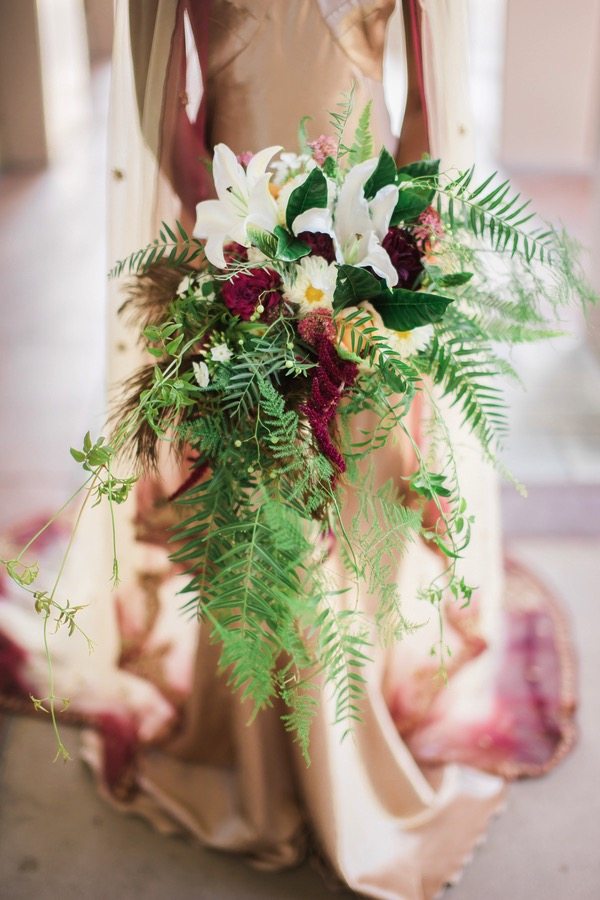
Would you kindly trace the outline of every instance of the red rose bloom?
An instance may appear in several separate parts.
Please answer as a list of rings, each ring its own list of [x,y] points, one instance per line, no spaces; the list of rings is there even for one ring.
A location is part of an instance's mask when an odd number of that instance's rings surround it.
[[[399,278],[397,287],[412,289],[417,278],[423,270],[420,253],[415,239],[409,231],[391,226],[382,242],[382,246],[387,252]]]
[[[223,301],[232,314],[246,321],[250,319],[259,305],[264,306],[264,311],[261,315],[262,320],[268,318],[279,306],[282,300],[281,288],[281,279],[278,273],[270,269],[264,268],[256,268],[237,274],[223,284],[222,291]]]
[[[298,239],[309,246],[311,250],[311,255],[323,257],[329,263],[335,262],[335,252],[333,240],[330,235],[325,233],[304,231],[298,235]]]

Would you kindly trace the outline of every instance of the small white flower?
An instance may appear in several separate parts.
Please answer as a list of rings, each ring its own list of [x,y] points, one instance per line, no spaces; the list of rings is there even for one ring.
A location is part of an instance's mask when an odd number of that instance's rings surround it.
[[[409,358],[428,345],[433,335],[434,331],[433,326],[429,324],[406,332],[385,329],[385,336],[390,347],[393,350],[403,359]]]
[[[194,362],[192,364],[195,380],[200,388],[204,388],[208,387],[210,380],[209,370],[207,364],[202,361],[200,362]]]
[[[335,265],[329,264],[322,257],[310,256],[301,259],[299,264],[295,268],[295,280],[291,282],[285,282],[285,295],[288,300],[298,305],[301,313],[305,315],[316,309],[332,309],[337,276],[337,270]]]
[[[184,296],[190,289],[193,285],[193,276],[186,275],[180,282],[177,288],[176,294],[180,297]]]
[[[282,185],[291,177],[296,175],[306,170],[308,164],[313,162],[311,156],[304,154],[299,155],[291,152],[282,152],[277,160],[271,163],[271,168],[274,172],[273,183],[277,185]],[[314,168],[314,165],[309,167]]]
[[[228,346],[224,341],[223,343],[216,345],[210,349],[210,354],[213,361],[218,362],[228,362],[233,356],[232,352]]]

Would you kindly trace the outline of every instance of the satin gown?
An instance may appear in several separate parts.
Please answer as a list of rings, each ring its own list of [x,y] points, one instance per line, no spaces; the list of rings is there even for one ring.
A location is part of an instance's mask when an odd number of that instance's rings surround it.
[[[165,537],[170,515],[160,501],[181,480],[181,472],[166,461],[160,481],[146,481],[118,521],[125,580],[112,600],[90,572],[89,547],[98,547],[98,521],[88,524],[66,577],[105,611],[88,613],[101,657],[93,674],[71,677],[80,664],[66,648],[57,668],[78,708],[96,715],[97,730],[87,732],[83,752],[112,801],[126,811],[141,812],[165,833],[186,828],[207,846],[244,854],[255,866],[277,868],[296,864],[314,846],[341,882],[363,896],[393,900],[432,898],[458,874],[504,798],[504,775],[540,771],[566,750],[572,690],[563,676],[552,707],[560,736],[542,752],[538,732],[524,748],[496,727],[500,711],[497,690],[508,638],[495,479],[452,410],[448,412],[465,493],[479,525],[463,571],[480,588],[471,608],[459,614],[451,605],[446,610],[447,641],[453,650],[449,688],[441,688],[428,652],[438,629],[437,618],[416,599],[418,588],[439,571],[439,559],[424,545],[413,545],[399,565],[397,575],[407,618],[423,626],[395,648],[378,647],[368,669],[363,721],[351,739],[341,740],[342,729],[334,726],[332,698],[324,688],[312,732],[309,768],[281,723],[277,704],[249,723],[251,708],[231,693],[217,670],[218,652],[204,633],[178,615],[181,577],[169,563]],[[430,83],[418,84],[435,54],[427,44],[437,38],[435,12],[419,23],[414,4],[404,3],[408,101],[401,140],[393,135],[386,56],[391,17],[403,8],[391,0],[359,2],[261,0],[178,4],[173,0],[118,4],[111,158],[113,166],[112,207],[113,250],[120,256],[152,237],[157,221],[180,216],[190,225],[195,201],[206,186],[196,169],[198,155],[222,140],[239,153],[277,143],[294,150],[299,119],[310,114],[310,135],[330,134],[328,113],[356,80],[355,115],[371,99],[376,145],[384,144],[400,159],[414,158],[425,148],[423,98],[429,98],[429,136],[441,134],[442,106]],[[113,315],[122,300],[116,291],[111,299],[111,378],[117,385],[140,360],[134,330]],[[377,452],[377,480],[396,479],[410,467],[410,457],[400,443]],[[538,586],[524,580],[517,589],[519,609],[542,609]],[[373,614],[378,600],[362,587],[361,608]],[[454,121],[458,148],[468,137],[468,122]],[[446,11],[453,29],[465,11],[461,2]],[[558,653],[550,662],[564,677],[569,661]],[[354,502],[351,496],[342,515],[351,518]],[[560,631],[560,621],[549,616],[552,629]],[[97,716],[110,707],[112,718]],[[341,567],[334,550],[331,565]],[[458,92],[462,76],[455,66]]]

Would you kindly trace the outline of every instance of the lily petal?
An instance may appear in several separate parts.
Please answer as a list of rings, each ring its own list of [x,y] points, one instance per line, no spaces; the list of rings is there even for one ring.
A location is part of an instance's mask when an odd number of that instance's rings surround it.
[[[205,249],[206,258],[217,268],[224,269],[227,267],[223,252],[223,248],[226,236],[222,234],[211,233],[206,240]]]
[[[356,234],[368,234],[373,228],[368,204],[364,196],[364,185],[375,169],[377,164],[377,159],[370,159],[356,166],[348,172],[339,193],[336,211],[335,222],[336,233],[342,246]]]
[[[250,161],[246,170],[246,174],[249,180],[253,182],[265,174],[266,169],[273,157],[282,150],[282,146],[271,146],[260,151],[255,154]]]
[[[334,236],[332,217],[331,211],[326,208],[310,208],[296,217],[292,225],[292,231],[296,235],[306,231],[316,233],[325,233]]]
[[[220,143],[215,146],[213,161],[213,177],[217,195],[221,201],[230,202],[232,192],[239,197],[247,198],[247,184],[246,173],[233,152],[227,145]]]
[[[369,236],[366,252],[359,261],[353,264],[359,267],[370,267],[374,270],[376,274],[385,279],[388,289],[397,284],[399,276],[392,264],[389,255],[381,245],[375,233],[371,232]]]
[[[227,234],[234,221],[228,209],[221,201],[213,199],[199,202],[196,208],[196,222],[193,233],[193,236],[200,239],[205,239],[214,233],[220,233]]]
[[[270,174],[265,174],[251,187],[248,205],[248,211],[247,222],[258,226],[268,231],[272,232],[275,227],[278,223],[278,212],[277,205],[269,190],[269,186]]]
[[[398,200],[399,191],[397,186],[393,185],[386,185],[379,190],[369,204],[373,227],[381,241],[387,233],[392,214]]]

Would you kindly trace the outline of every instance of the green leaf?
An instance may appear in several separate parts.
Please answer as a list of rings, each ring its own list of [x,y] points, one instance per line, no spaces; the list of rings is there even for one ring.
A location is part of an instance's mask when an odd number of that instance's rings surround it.
[[[291,231],[294,220],[302,213],[309,209],[316,208],[325,208],[327,204],[327,181],[321,169],[315,168],[309,174],[303,183],[292,192],[289,198],[286,211],[286,225]]]
[[[382,359],[379,365],[379,369],[386,384],[393,390],[402,394],[406,392],[407,388],[407,380],[400,374],[395,366],[386,361]]]
[[[338,168],[336,160],[333,156],[328,156],[325,160],[322,167],[323,171],[328,177],[332,179],[336,179],[338,174]]]
[[[256,226],[247,225],[247,234],[252,244],[256,247],[263,253],[270,258],[275,258],[277,251],[277,239],[273,234]]]
[[[276,257],[281,260],[292,262],[311,253],[308,245],[299,240],[292,234],[280,225],[276,225],[274,233],[277,238],[277,242]]]
[[[86,454],[81,451],[74,448],[70,448],[70,453],[74,460],[81,464],[86,458]]]
[[[184,338],[184,334],[180,334],[166,345],[166,350],[168,354],[173,355],[177,352]]]
[[[409,482],[410,489],[414,492],[430,500],[437,496],[448,498],[452,496],[452,491],[445,486],[446,476],[421,469],[414,473]]]
[[[311,121],[312,117],[308,115],[304,115],[300,120],[298,128],[298,142],[301,155],[302,154],[310,154],[310,148],[308,145],[308,136],[306,124],[307,122]]]
[[[395,161],[389,152],[384,148],[382,148],[375,170],[365,184],[364,189],[365,198],[369,200],[374,198],[378,191],[384,186],[396,183],[396,179],[397,171]]]
[[[416,179],[421,178],[437,179],[439,172],[439,160],[425,159],[405,166],[398,169],[398,183],[400,190],[398,202],[393,212],[390,224],[394,226],[402,222],[412,222],[432,203],[436,193],[435,188],[428,186],[420,187],[414,184],[409,188],[403,188],[401,183],[412,182]]]
[[[443,287],[451,287],[463,285],[473,278],[473,273],[464,271],[445,275],[444,275],[436,279],[438,284]]]
[[[349,161],[352,166],[356,165],[370,158],[373,154],[373,138],[370,125],[371,121],[372,101],[368,101],[361,113],[358,122],[353,143],[349,150]],[[351,109],[351,104],[348,114],[348,119]]]
[[[382,290],[382,283],[374,276],[365,269],[348,265],[340,265],[338,269],[336,288],[334,294],[334,309],[340,309],[370,299],[380,294]]]
[[[440,160],[428,158],[413,162],[398,168],[398,176],[406,176],[411,179],[426,177],[433,178],[439,175]]]
[[[427,324],[441,320],[448,305],[452,302],[453,298],[425,292],[416,292],[396,288],[389,292],[381,294],[372,300],[374,306],[380,314],[386,327],[399,331],[408,331]]]

